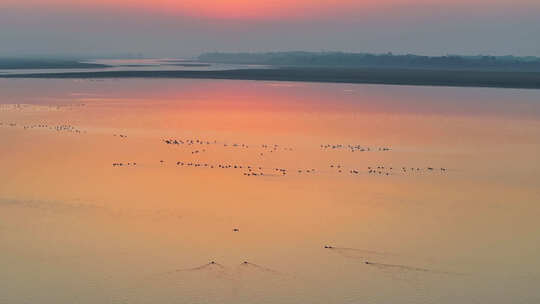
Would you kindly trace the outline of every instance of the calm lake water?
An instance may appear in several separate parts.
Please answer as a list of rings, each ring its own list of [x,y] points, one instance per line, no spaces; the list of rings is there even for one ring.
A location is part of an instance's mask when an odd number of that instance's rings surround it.
[[[473,88],[451,88],[201,80],[52,80],[0,79],[0,303],[9,303],[363,303],[540,303],[540,262],[540,91]]]

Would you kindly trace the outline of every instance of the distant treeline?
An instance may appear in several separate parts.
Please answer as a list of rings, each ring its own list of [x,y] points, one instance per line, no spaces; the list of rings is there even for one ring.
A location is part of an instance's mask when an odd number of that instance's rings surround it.
[[[83,63],[76,60],[62,59],[46,59],[18,58],[0,58],[0,69],[60,69],[83,68],[99,68],[108,67],[105,65],[89,63]]]
[[[360,67],[383,68],[441,69],[506,70],[535,71],[540,71],[540,57],[490,56],[461,56],[457,55],[437,56],[402,55],[357,53],[329,52],[280,52],[258,53],[225,53],[215,52],[200,55],[198,59],[203,62],[218,63],[267,65],[278,66],[317,67],[345,67],[356,68]]]

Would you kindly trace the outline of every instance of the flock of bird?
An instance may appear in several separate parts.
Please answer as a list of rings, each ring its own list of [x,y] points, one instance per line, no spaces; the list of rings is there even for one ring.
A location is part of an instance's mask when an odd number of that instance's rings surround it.
[[[86,106],[86,104],[82,103],[76,103],[74,104],[48,105],[21,104],[0,104],[0,111],[20,111],[18,112],[27,111],[32,111],[36,112],[50,111],[69,110]]]
[[[195,139],[183,139],[185,140],[179,139],[164,139],[163,142],[169,145],[204,145],[217,144],[217,142],[215,139],[211,144],[211,142],[207,140]]]
[[[333,173],[342,174],[348,173],[350,175],[374,175],[383,176],[398,175],[436,173],[434,172],[446,173],[448,169],[443,167],[436,169],[432,167],[401,167],[395,168],[391,166],[369,166],[364,169],[358,169],[354,168],[346,169],[344,165],[329,164],[330,171],[325,171],[313,168],[300,168],[292,170],[279,167],[275,167],[269,168],[256,165],[248,165],[221,163],[215,164],[205,162],[187,161],[176,161],[175,165],[179,167],[209,169],[230,169],[239,171],[245,176],[286,176],[296,172],[297,175]],[[120,162],[114,162],[113,167],[134,166],[138,163],[132,162],[126,163]],[[167,165],[163,159],[159,161],[160,166]]]
[[[65,124],[59,125],[40,124],[24,125],[19,125],[16,123],[11,123],[13,122],[8,123],[0,122],[0,126],[15,127],[21,126],[23,130],[41,129],[46,130],[50,130],[58,132],[64,132],[80,134],[82,133],[86,133],[86,131],[81,130],[78,128],[72,125]]]
[[[389,151],[392,149],[388,147],[382,147],[372,148],[360,145],[342,144],[322,144],[321,143],[320,148],[324,150],[346,150],[352,152],[358,151],[359,152],[364,152],[377,151],[384,152]]]
[[[114,167],[131,166],[135,166],[138,164],[135,162],[130,162],[123,164],[125,163],[119,162],[115,162],[117,163],[113,163],[112,166]]]
[[[233,164],[217,164],[217,165],[206,163],[191,162],[177,161],[175,166],[184,167],[200,168],[217,169],[231,169],[242,170],[243,176],[264,176],[265,174],[262,170],[264,170],[264,168],[260,166],[241,165]],[[113,167],[135,166],[138,164],[135,162],[130,162],[126,163],[122,162],[116,162],[112,163]],[[286,175],[288,171],[287,169],[279,168],[273,168],[274,174],[267,174],[268,175]],[[159,160],[160,165],[164,165],[165,161],[163,160]],[[305,171],[310,172],[310,169]]]
[[[436,170],[434,167],[422,167],[424,168],[416,167],[402,167],[394,169],[394,167],[390,166],[386,166],[380,165],[378,166],[368,166],[365,171],[358,169],[350,169],[349,173],[353,175],[357,175],[362,173],[366,173],[372,175],[382,175],[387,176],[396,174],[419,173],[434,172],[438,170],[442,173],[447,172],[447,168],[442,167]],[[336,169],[338,173],[343,173],[342,165],[330,165],[330,168]]]
[[[361,152],[378,151],[382,152],[391,151],[391,148],[387,147],[378,147],[374,148],[360,145],[342,144],[321,144],[320,148],[324,150],[347,150],[353,152],[357,151]],[[163,142],[169,145],[203,145],[218,144],[217,140],[212,141],[200,139],[172,139],[163,139]],[[260,147],[264,149],[268,152],[273,152],[281,150],[286,151],[293,151],[293,147],[282,146],[275,144],[261,144]],[[221,144],[225,147],[230,147],[247,148],[251,147],[247,144],[233,143],[232,144],[226,143]]]
[[[186,145],[188,146],[197,145],[201,146],[206,145],[221,145],[225,148],[229,147],[232,148],[239,148],[246,149],[250,148],[250,144],[240,143],[229,143],[225,142],[221,143],[216,140],[211,141],[202,139],[172,139],[164,139],[162,140],[165,144],[170,145],[177,145],[175,146]],[[263,152],[267,152],[271,153],[279,151],[293,151],[293,148],[284,146],[281,146],[277,144],[261,144],[260,148],[264,150],[259,155],[263,156]],[[192,151],[192,154],[196,154],[207,151],[204,149]]]
[[[367,170],[353,168],[346,170],[350,175],[356,175],[363,174],[389,176],[389,175],[411,173],[430,172],[436,170],[432,167],[419,168],[417,167],[403,167],[399,170],[386,166],[378,166],[376,167],[367,167]],[[215,167],[222,168],[230,168],[239,169],[248,168],[248,172],[243,172],[243,176],[254,176],[277,175],[285,176],[292,172],[300,174],[311,174],[323,171],[312,168],[308,169],[302,168],[292,170],[281,168],[272,168],[270,172],[264,172],[262,167],[258,166],[253,166],[259,168],[259,171],[254,171],[250,166],[234,165],[228,164],[226,165],[222,164]],[[229,147],[250,148],[249,144],[243,144],[235,143],[231,144],[227,143],[220,143],[216,140],[194,139],[172,139],[163,139],[163,142],[168,145],[223,145],[223,147]],[[385,152],[392,150],[388,147],[381,147],[373,148],[357,144],[356,145],[346,144],[321,144],[320,148],[324,150],[345,150],[353,152],[357,151],[362,152],[374,152],[372,151]],[[265,150],[258,155],[263,156],[265,152],[290,151],[294,149],[290,147],[283,147],[277,144],[263,144],[259,147]],[[184,166],[203,167],[214,168],[214,165],[205,164],[177,162],[177,165]],[[329,167],[335,169],[336,173],[345,173],[345,168],[341,165],[332,165]],[[197,154],[208,151],[205,149],[191,151],[191,154]],[[440,172],[446,172],[447,168],[440,168]]]
[[[313,168],[299,168],[295,169],[277,168],[265,168],[262,166],[248,165],[228,164],[222,163],[218,164],[178,161],[176,165],[182,167],[204,168],[239,169],[244,176],[251,176],[255,177],[266,176],[286,176],[292,173],[303,174],[329,173],[322,170]],[[330,164],[331,172],[339,174],[347,173],[350,175],[375,175],[382,176],[430,173],[438,172],[445,173],[449,170],[443,167],[435,168],[430,166],[424,167],[417,167],[403,166],[399,167],[385,166],[380,165],[376,166],[368,166],[367,169],[350,168],[346,169],[345,166],[338,164]],[[216,140],[192,139],[163,139],[162,141],[169,145],[205,146],[212,145],[222,145],[225,149],[226,147],[249,149],[251,145],[240,143],[221,143]],[[82,133],[87,133],[71,125],[66,124],[60,125],[36,124],[32,125],[22,125],[23,130],[38,129],[44,129],[53,130],[59,132]],[[392,150],[386,147],[381,147],[373,149],[359,145],[346,145],[342,144],[328,145],[320,145],[324,149],[346,149],[352,151],[380,151],[384,152]],[[277,144],[261,144],[260,148],[270,152],[285,151],[293,151],[293,148],[281,146]],[[113,162],[112,167],[121,167],[136,166],[137,162]],[[191,151],[192,156],[209,151],[205,148],[199,148]],[[0,122],[0,126],[17,127],[18,123],[8,122]],[[123,138],[129,138],[124,134],[113,134],[113,136]],[[159,161],[163,165],[164,161]]]

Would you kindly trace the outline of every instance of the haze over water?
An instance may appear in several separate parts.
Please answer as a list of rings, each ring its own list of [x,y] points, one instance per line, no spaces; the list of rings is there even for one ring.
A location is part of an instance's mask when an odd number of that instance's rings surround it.
[[[540,91],[528,90],[421,87],[208,80],[56,80],[0,79],[0,303],[449,303],[537,303],[540,299],[539,229],[540,201]]]

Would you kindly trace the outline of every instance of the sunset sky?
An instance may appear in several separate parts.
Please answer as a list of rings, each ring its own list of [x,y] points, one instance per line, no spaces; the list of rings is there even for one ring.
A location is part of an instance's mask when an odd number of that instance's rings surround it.
[[[538,38],[540,31],[540,1],[534,0],[357,0],[304,0],[290,1],[282,0],[266,1],[244,0],[53,0],[0,0],[0,55],[48,54],[99,55],[139,53],[149,56],[191,56],[206,51],[336,50],[341,51],[410,53],[434,55],[447,54],[540,55],[540,44]]]

